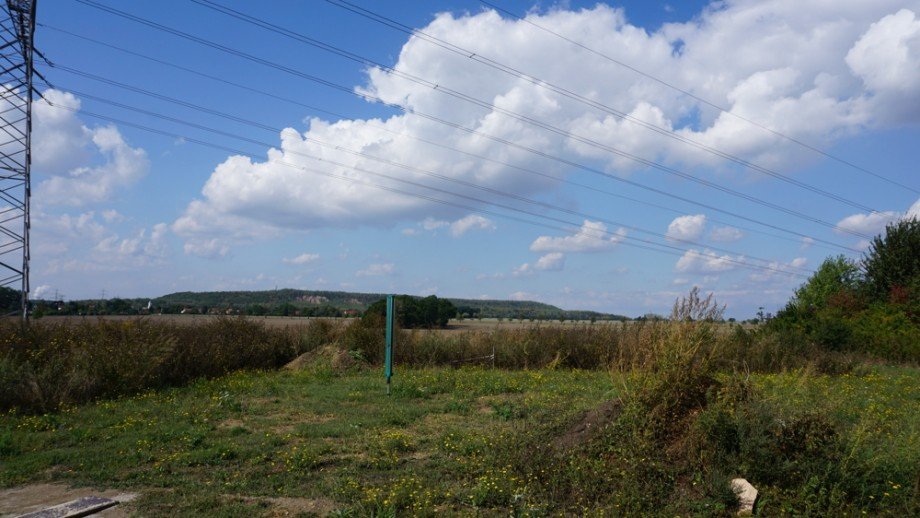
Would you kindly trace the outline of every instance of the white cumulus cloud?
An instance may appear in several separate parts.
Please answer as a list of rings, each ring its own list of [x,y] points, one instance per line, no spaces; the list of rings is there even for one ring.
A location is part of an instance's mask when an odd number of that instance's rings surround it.
[[[571,253],[588,252],[599,252],[612,249],[626,237],[626,230],[621,228],[614,232],[609,232],[605,224],[601,222],[593,222],[586,219],[581,228],[573,235],[561,237],[539,236],[530,246],[530,250],[534,252],[567,252]]]
[[[677,217],[669,224],[666,235],[669,240],[676,241],[680,240],[689,241],[697,240],[702,234],[705,229],[707,219],[705,215],[700,214],[688,215]]]
[[[843,219],[838,222],[835,229],[837,233],[844,234],[850,232],[857,232],[872,235],[877,234],[884,230],[885,226],[899,217],[898,212],[888,211],[883,212],[864,214],[854,214]]]
[[[676,271],[683,273],[693,273],[700,274],[725,272],[736,269],[744,260],[743,256],[734,257],[727,255],[719,255],[709,250],[700,251],[695,249],[691,249],[684,253],[678,260],[675,267]]]
[[[363,269],[356,272],[356,276],[363,277],[384,276],[393,274],[395,270],[395,265],[392,263],[375,263],[370,265],[365,269]]]
[[[920,199],[918,199],[907,211],[905,216],[908,218],[911,218],[920,220]]]
[[[553,252],[540,257],[537,261],[534,267],[536,270],[547,271],[559,271],[563,269],[565,262],[565,257],[563,253],[559,252]]]
[[[163,264],[167,260],[169,253],[168,235],[170,227],[164,223],[157,223],[148,228],[144,227],[125,230],[118,230],[108,225],[111,221],[104,210],[101,216],[93,210],[77,214],[54,214],[39,210],[32,214],[33,230],[32,234],[33,270],[42,275],[53,274],[65,271],[71,272],[90,271],[122,271]]]
[[[488,230],[494,230],[496,227],[493,221],[479,215],[473,214],[464,217],[454,222],[450,225],[450,229],[452,236],[457,237],[461,236],[471,229]]]
[[[282,260],[285,264],[298,265],[302,265],[317,261],[320,257],[320,254],[310,253],[304,253],[292,258],[283,258]]]
[[[886,101],[885,106],[891,108],[893,112],[885,114],[894,118],[906,118],[910,120],[920,115],[920,44],[920,20],[915,12],[904,8],[873,23],[848,52],[845,61],[871,92],[876,96]]]
[[[744,232],[737,228],[729,226],[721,226],[712,230],[709,235],[709,239],[716,242],[731,242],[739,240],[745,236]]]
[[[551,252],[540,257],[534,264],[525,263],[511,271],[513,276],[523,276],[530,275],[537,271],[560,271],[564,268],[565,260],[565,255],[560,252]]]
[[[399,162],[454,179],[530,196],[558,188],[553,181],[527,174],[522,167],[563,175],[562,166],[479,135],[461,132],[410,112],[423,113],[569,160],[598,164],[619,174],[635,173],[644,167],[585,143],[585,138],[616,146],[618,150],[679,167],[731,170],[722,159],[558,94],[531,82],[481,65],[467,55],[454,55],[413,35],[403,44],[391,71],[372,68],[356,91],[407,107],[409,112],[381,119],[325,121],[311,118],[308,131],[284,130],[264,161],[233,155],[217,166],[183,217],[185,226],[209,229],[194,239],[224,238],[231,228],[209,224],[209,218],[241,218],[256,226],[288,228],[388,226],[429,216],[441,223],[464,217],[462,213],[431,201],[375,188],[371,184],[406,190],[395,178],[418,183],[432,182],[424,173],[396,166]],[[666,24],[652,31],[629,23],[629,11],[600,4],[576,11],[560,7],[529,12],[528,19],[666,81],[786,135],[823,147],[846,135],[920,121],[920,73],[916,9],[899,0],[841,0],[832,4],[786,0],[740,0],[721,3],[686,22]],[[509,63],[521,71],[694,141],[772,168],[796,167],[818,157],[798,146],[595,55],[583,52],[535,27],[487,9],[473,13],[439,13],[422,31],[484,56]],[[411,74],[496,105],[499,109],[472,106],[431,87],[409,82],[399,74]],[[506,164],[482,161],[410,138],[416,135],[443,145],[498,159]],[[502,114],[501,109],[521,113],[562,130],[555,134]],[[383,158],[386,163],[346,152],[350,149]]]
[[[34,102],[35,133],[33,139],[34,171],[39,178],[44,177],[36,186],[36,199],[47,205],[83,206],[109,200],[118,190],[133,185],[147,173],[149,166],[146,152],[139,148],[134,148],[127,144],[120,132],[114,125],[92,128],[85,127],[78,118],[79,100],[70,93],[49,89],[44,92],[45,98]],[[95,156],[101,158],[99,165],[89,165]]]

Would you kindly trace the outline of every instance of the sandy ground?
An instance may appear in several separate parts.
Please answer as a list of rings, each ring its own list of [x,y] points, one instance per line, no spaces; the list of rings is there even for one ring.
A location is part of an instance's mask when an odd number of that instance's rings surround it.
[[[97,496],[127,502],[133,499],[137,495],[116,490],[101,490],[84,487],[71,487],[62,483],[39,483],[19,487],[0,490],[0,518],[12,517],[40,510],[88,496]],[[130,504],[122,503],[92,515],[107,518],[120,518],[129,516]]]

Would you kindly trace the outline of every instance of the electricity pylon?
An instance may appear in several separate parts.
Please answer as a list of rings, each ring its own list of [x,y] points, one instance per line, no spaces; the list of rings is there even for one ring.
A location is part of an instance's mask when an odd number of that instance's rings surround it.
[[[22,294],[19,313],[23,321],[27,323],[29,314],[30,212],[31,182],[30,184],[33,85],[32,81],[36,0],[5,0],[0,17],[0,286],[18,288]]]

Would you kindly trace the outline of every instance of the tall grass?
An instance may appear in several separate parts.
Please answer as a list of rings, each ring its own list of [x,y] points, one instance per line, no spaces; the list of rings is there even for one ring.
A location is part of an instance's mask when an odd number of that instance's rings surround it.
[[[731,478],[746,477],[762,492],[762,513],[819,516],[879,515],[916,516],[920,506],[920,489],[895,494],[895,489],[909,484],[920,475],[916,467],[877,461],[872,452],[863,452],[858,434],[848,436],[828,412],[785,404],[763,397],[744,372],[726,370],[722,361],[727,346],[736,344],[737,334],[721,332],[705,319],[684,318],[677,310],[670,321],[638,335],[643,349],[630,369],[614,374],[623,383],[619,397],[580,417],[546,415],[542,423],[508,437],[495,451],[496,467],[509,467],[519,479],[534,481],[529,488],[534,501],[552,502],[562,515],[592,509],[615,515],[730,516],[736,513],[737,500],[730,488]],[[799,374],[806,378],[812,374],[806,369]],[[704,299],[692,303],[707,306]]]
[[[507,369],[529,369],[558,368],[627,370],[647,366],[660,359],[660,345],[665,337],[672,336],[678,326],[672,321],[638,321],[634,322],[556,326],[537,325],[512,328],[498,328],[486,331],[450,332],[419,330],[400,330],[395,338],[394,357],[397,365],[424,366],[482,364]],[[824,373],[843,373],[867,358],[858,352],[828,350],[814,345],[797,333],[781,333],[771,330],[745,328],[739,325],[708,323],[707,327],[712,338],[720,340],[721,346],[712,361],[722,369],[735,369],[759,372],[772,372],[809,367]],[[372,364],[382,363],[384,347],[383,329],[357,320],[345,330],[339,346],[357,352]]]
[[[381,321],[363,320],[342,321],[314,319],[299,327],[271,328],[256,320],[223,318],[187,324],[140,319],[127,320],[88,319],[61,323],[34,322],[27,330],[12,321],[0,322],[0,410],[16,409],[32,412],[51,411],[63,405],[132,393],[146,389],[178,385],[200,377],[215,377],[237,369],[272,369],[320,346],[333,345],[374,366],[383,362],[384,332]],[[688,309],[675,308],[674,320],[552,326],[537,326],[465,332],[398,330],[394,358],[398,366],[426,366],[482,364],[504,369],[588,369],[641,370],[655,374],[676,350],[662,344],[685,343],[687,329],[706,329],[705,346],[692,354],[707,354],[705,361],[721,369],[772,372],[809,366],[818,372],[837,373],[847,371],[862,360],[856,353],[822,349],[807,341],[801,334],[771,330],[745,330],[742,326],[712,323],[713,315],[687,313]],[[718,350],[709,346],[718,341]],[[695,304],[708,302],[697,298]]]
[[[256,321],[241,319],[219,318],[192,326],[138,319],[120,321],[100,319],[61,323],[34,322],[27,329],[12,321],[0,322],[0,410],[15,409],[28,412],[48,412],[65,405],[133,393],[152,388],[180,385],[197,378],[219,376],[238,369],[270,369],[279,367],[303,352],[334,339],[340,331],[335,324],[316,320],[304,328],[274,329]]]

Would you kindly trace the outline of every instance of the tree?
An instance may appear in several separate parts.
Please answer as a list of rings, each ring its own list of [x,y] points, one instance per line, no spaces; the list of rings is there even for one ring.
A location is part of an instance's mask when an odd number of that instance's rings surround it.
[[[454,305],[446,299],[439,299],[434,295],[421,299],[405,295],[395,296],[396,312],[396,321],[401,328],[420,328],[445,327],[450,319],[456,315],[457,311]],[[365,313],[366,317],[373,314],[375,319],[386,315],[386,300],[382,299],[369,306]]]
[[[21,292],[7,287],[0,287],[0,311],[7,312],[16,310],[20,307],[21,301]]]
[[[843,292],[855,292],[859,286],[860,278],[859,268],[856,263],[842,255],[834,257],[828,257],[808,280],[798,288],[789,304],[794,310],[803,311],[815,311],[827,306],[829,299]]]
[[[888,301],[900,293],[908,298],[916,300],[920,295],[920,257],[920,221],[915,218],[898,221],[887,225],[885,235],[875,237],[862,263],[865,293],[872,301]]]

